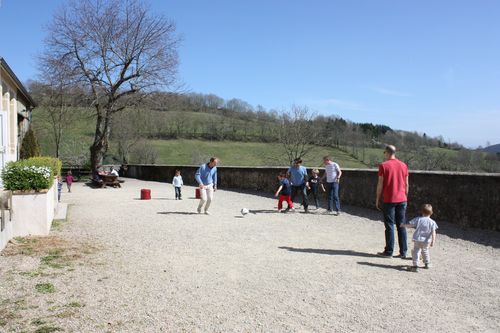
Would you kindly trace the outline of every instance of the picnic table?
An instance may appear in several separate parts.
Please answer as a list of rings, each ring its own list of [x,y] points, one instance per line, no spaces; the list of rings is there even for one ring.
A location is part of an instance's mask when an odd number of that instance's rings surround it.
[[[100,179],[93,179],[93,183],[97,186],[103,188],[107,186],[117,187],[121,188],[120,181],[118,180],[118,176],[113,175],[101,174],[99,176]]]

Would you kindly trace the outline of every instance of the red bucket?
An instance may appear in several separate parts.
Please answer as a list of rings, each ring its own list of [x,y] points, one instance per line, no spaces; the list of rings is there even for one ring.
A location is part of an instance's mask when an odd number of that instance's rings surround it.
[[[195,191],[195,197],[196,199],[200,199],[201,197],[201,193],[199,188],[196,188]]]
[[[151,190],[149,189],[141,189],[141,200],[150,200],[151,198]]]

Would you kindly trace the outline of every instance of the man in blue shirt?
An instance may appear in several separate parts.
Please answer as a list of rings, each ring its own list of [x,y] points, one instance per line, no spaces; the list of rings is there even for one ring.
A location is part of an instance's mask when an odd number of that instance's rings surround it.
[[[288,174],[292,186],[291,197],[292,203],[297,193],[301,193],[302,199],[302,204],[306,213],[308,212],[308,203],[307,188],[309,185],[307,179],[307,169],[301,165],[303,161],[299,158],[296,158],[293,163],[293,166],[288,169]]]
[[[205,203],[204,212],[206,215],[210,215],[208,210],[213,199],[213,195],[217,188],[217,165],[219,161],[217,157],[212,157],[209,162],[200,166],[195,175],[195,178],[199,185],[200,193],[200,202],[196,211],[200,214],[204,205]]]

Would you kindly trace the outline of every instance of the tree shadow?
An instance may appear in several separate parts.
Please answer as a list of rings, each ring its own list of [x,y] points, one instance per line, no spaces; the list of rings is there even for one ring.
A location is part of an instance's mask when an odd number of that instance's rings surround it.
[[[392,269],[399,271],[406,271],[409,266],[407,265],[393,265],[381,264],[366,262],[356,262],[360,265],[375,267],[381,268]]]
[[[324,249],[302,248],[296,248],[283,246],[277,248],[287,250],[293,252],[312,253],[330,255],[354,256],[370,258],[380,258],[378,255],[369,253],[360,252],[349,250],[340,250]]]
[[[203,215],[205,214],[200,214],[196,212],[159,212],[156,214],[169,215]]]

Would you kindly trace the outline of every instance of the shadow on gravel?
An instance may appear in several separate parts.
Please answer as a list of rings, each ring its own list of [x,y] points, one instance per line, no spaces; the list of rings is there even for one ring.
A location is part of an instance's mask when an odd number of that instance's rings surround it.
[[[311,253],[331,255],[355,256],[361,257],[374,258],[381,258],[378,255],[369,253],[358,252],[350,250],[341,250],[321,249],[303,248],[299,248],[287,247],[283,246],[277,248],[287,250],[293,252]]]
[[[495,248],[500,248],[500,232],[492,230],[485,230],[474,228],[465,228],[458,225],[443,221],[440,221],[438,216],[433,216],[435,219],[439,227],[436,233],[445,235],[453,239],[460,239]],[[350,206],[343,206],[343,211],[348,214],[383,223],[382,213],[380,211]],[[415,216],[406,214],[407,222]],[[408,235],[413,234],[413,229],[408,229]]]
[[[274,214],[279,213],[277,210],[268,210],[262,209],[264,210],[249,210],[249,213],[255,214],[268,213]]]
[[[154,200],[170,200],[174,201],[176,199],[168,198],[160,198],[162,197],[157,198],[153,198],[145,200],[146,199],[141,199],[140,197],[138,198],[134,198],[133,200],[145,201]]]
[[[159,212],[156,214],[169,215],[203,215],[205,214],[200,214],[196,212]]]
[[[407,265],[395,265],[379,264],[367,262],[356,262],[360,265],[375,267],[381,268],[392,269],[400,271],[406,271],[409,266]]]
[[[441,221],[438,216],[433,216],[439,227],[438,234],[442,234],[454,239],[459,239],[495,248],[500,248],[500,231],[489,230],[485,230],[474,228],[466,228],[452,223]],[[383,219],[382,212],[378,211],[373,207],[372,209],[347,205],[342,205],[342,211],[347,214],[381,223],[383,225]],[[261,191],[242,190],[226,189],[229,191],[273,199],[275,198],[272,194]],[[319,201],[324,208],[326,204],[324,199]],[[408,221],[415,216],[408,214],[406,215]],[[414,231],[410,228],[408,231],[409,237]],[[305,214],[302,210],[297,213]],[[383,242],[383,233],[381,239]]]

